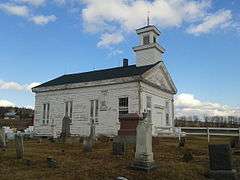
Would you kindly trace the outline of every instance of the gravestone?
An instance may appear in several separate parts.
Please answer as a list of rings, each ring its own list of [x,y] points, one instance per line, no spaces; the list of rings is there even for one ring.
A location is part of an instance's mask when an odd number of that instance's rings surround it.
[[[91,139],[88,137],[84,139],[83,142],[83,151],[86,152],[92,152],[92,148],[93,144],[92,139]]]
[[[32,166],[33,164],[33,162],[31,160],[27,159],[26,159],[22,162],[27,166]]]
[[[71,119],[67,116],[65,116],[62,121],[62,129],[61,136],[60,136],[64,143],[66,141],[66,137],[67,138],[71,136],[70,129]]]
[[[178,147],[184,147],[186,142],[186,139],[183,137],[179,140]]]
[[[231,148],[229,144],[211,144],[213,145],[209,145],[209,151],[210,169],[209,174],[210,178],[213,178],[219,180],[236,180],[236,170],[233,169],[232,156]]]
[[[86,152],[92,152],[92,147],[95,140],[95,124],[92,120],[90,127],[90,133],[88,137],[84,138],[83,143],[83,151]]]
[[[90,126],[90,132],[89,139],[95,140],[95,124],[93,121]]]
[[[124,155],[125,153],[125,143],[123,142],[113,142],[112,146],[113,154],[114,155]]]
[[[193,156],[191,152],[187,151],[185,151],[182,158],[184,162],[189,162],[193,160]]]
[[[52,137],[53,139],[57,139],[57,134],[56,125],[54,124],[54,120],[53,120],[51,125],[52,131]]]
[[[57,161],[52,158],[53,157],[48,157],[47,159],[47,163],[49,168],[56,168],[57,166]]]
[[[152,145],[152,125],[151,120],[147,114],[145,113],[144,112],[141,120],[140,118],[140,120],[137,127],[136,144],[136,148],[135,157],[134,163],[131,166],[132,169],[137,170],[141,170],[149,172],[149,171],[154,169],[157,167],[154,162],[153,158]]]
[[[5,148],[6,146],[6,138],[5,131],[3,127],[0,127],[0,148]]]
[[[22,159],[23,158],[24,150],[23,142],[23,138],[22,134],[18,133],[15,135],[15,139],[16,151],[16,155],[17,159]]]
[[[233,137],[230,142],[231,148],[239,148],[240,146],[240,142],[239,137]]]
[[[142,118],[140,114],[136,113],[131,113],[127,114],[120,114],[119,116],[120,128],[118,132],[118,139],[126,143],[127,144],[136,144],[136,130],[138,123],[140,119],[141,118]]]

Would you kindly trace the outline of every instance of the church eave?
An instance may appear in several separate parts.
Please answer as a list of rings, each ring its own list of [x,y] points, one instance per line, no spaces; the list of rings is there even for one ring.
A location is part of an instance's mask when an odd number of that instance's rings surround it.
[[[164,91],[167,91],[173,94],[177,94],[177,89],[171,77],[171,76],[168,71],[166,67],[165,66],[163,61],[159,61],[154,67],[145,72],[142,76],[142,79],[143,77],[146,81],[146,77],[150,74],[155,70],[160,67],[162,68],[165,75],[167,79],[168,83],[169,83],[172,90],[170,91],[159,86],[159,85],[152,83],[154,87],[155,86],[158,87]]]
[[[67,84],[61,85],[52,86],[42,87],[37,87],[32,89],[32,92],[37,93],[47,92],[54,91],[67,90],[83,88],[92,87],[103,86],[110,85],[121,84],[126,83],[137,82],[140,80],[140,76],[138,75],[139,76],[126,77],[122,78],[112,79],[97,81],[88,82],[80,83]]]
[[[148,25],[150,26],[146,26],[138,29],[136,31],[138,35],[142,33],[144,33],[152,31],[156,33],[158,35],[162,34],[161,33],[156,26],[152,25]]]
[[[155,48],[161,52],[162,53],[166,52],[165,51],[165,49],[157,43],[151,43],[153,44],[149,44],[144,46],[140,45],[140,46],[133,47],[133,50],[134,52],[143,50],[148,49]]]
[[[167,76],[172,88],[173,88],[173,91],[176,95],[177,93],[177,89],[171,77],[171,76],[164,63],[162,61],[162,65],[163,69]]]

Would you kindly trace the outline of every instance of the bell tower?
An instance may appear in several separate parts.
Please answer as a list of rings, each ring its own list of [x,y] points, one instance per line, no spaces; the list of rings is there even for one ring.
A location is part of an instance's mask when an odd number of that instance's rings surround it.
[[[136,66],[143,66],[152,64],[162,61],[162,54],[164,53],[165,49],[161,47],[158,43],[158,37],[159,37],[161,32],[153,25],[149,25],[149,22],[148,25],[142,28],[136,30],[136,32],[139,37],[139,43],[141,44],[133,48],[133,50],[136,54]]]

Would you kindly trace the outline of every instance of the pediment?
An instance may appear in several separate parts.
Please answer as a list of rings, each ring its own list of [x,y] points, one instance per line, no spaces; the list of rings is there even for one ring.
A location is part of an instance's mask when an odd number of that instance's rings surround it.
[[[172,80],[172,79],[165,66],[163,63],[164,62],[161,62],[155,66],[143,75],[144,80],[146,80],[148,82],[152,83],[152,84],[157,86],[161,88],[159,89],[165,90],[169,92],[171,92],[175,94],[177,91],[177,90]]]

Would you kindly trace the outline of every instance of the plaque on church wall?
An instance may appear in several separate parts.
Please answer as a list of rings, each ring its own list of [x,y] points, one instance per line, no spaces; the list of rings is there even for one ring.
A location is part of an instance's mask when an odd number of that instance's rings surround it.
[[[100,111],[107,111],[108,107],[107,109],[106,101],[100,101]]]

